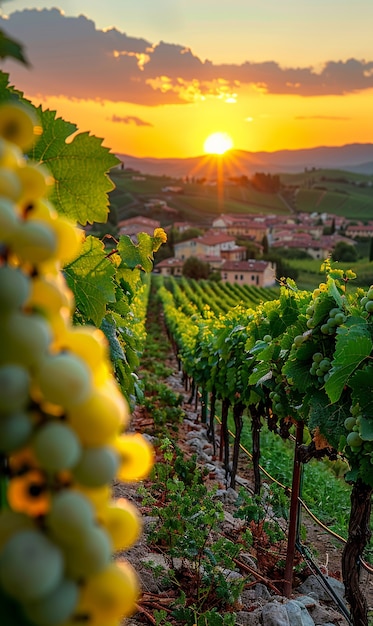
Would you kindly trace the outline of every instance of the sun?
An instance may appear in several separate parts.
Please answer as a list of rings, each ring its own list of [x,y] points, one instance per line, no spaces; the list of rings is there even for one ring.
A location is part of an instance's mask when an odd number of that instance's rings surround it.
[[[233,141],[229,134],[221,132],[216,132],[208,136],[204,143],[204,149],[205,153],[212,154],[222,155],[233,147]]]

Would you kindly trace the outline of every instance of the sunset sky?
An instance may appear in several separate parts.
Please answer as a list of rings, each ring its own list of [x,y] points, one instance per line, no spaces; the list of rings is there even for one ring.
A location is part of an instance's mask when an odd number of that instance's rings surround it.
[[[99,137],[114,152],[142,157],[187,157],[201,155],[206,137],[217,132],[230,134],[235,148],[251,151],[265,151],[373,142],[373,47],[372,43],[373,1],[367,0],[237,0],[89,0],[42,2],[10,0],[1,2],[0,28],[23,43],[31,66],[27,68],[16,62],[2,62],[1,69],[10,73],[10,81],[37,105],[57,111],[58,115]]]

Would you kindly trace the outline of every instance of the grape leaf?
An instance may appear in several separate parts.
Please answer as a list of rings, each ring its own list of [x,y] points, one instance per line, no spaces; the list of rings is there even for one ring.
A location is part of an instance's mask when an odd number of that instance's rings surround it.
[[[369,364],[369,366],[354,373],[349,382],[352,389],[352,398],[354,403],[358,403],[364,416],[373,416],[373,388],[372,384],[373,376],[373,366]]]
[[[84,243],[79,257],[65,267],[64,271],[68,285],[75,295],[76,305],[79,310],[87,319],[92,321],[96,326],[100,326],[106,312],[106,305],[110,302],[115,302],[115,285],[112,278],[115,274],[115,268],[111,262],[107,257],[103,243],[94,237],[89,236]]]
[[[115,186],[107,175],[108,170],[120,162],[107,148],[102,147],[102,140],[87,133],[79,133],[70,141],[71,136],[77,131],[76,125],[56,117],[56,112],[48,110],[44,111],[39,107],[36,111],[43,130],[42,134],[29,154],[30,158],[45,163],[55,180],[55,186],[50,198],[57,211],[82,224],[107,221],[109,200],[107,195]]]
[[[17,41],[10,38],[2,31],[0,31],[0,58],[3,59],[9,57],[13,58],[21,62],[26,65],[29,64],[24,52],[24,46]]]
[[[126,267],[131,269],[138,268],[142,269],[147,272],[151,272],[153,267],[154,252],[159,248],[158,239],[145,233],[140,233],[137,235],[138,243],[134,244],[130,237],[126,235],[120,236],[117,248],[122,260],[122,267]]]
[[[347,403],[330,404],[326,395],[323,390],[313,391],[312,398],[309,404],[309,421],[308,426],[311,431],[318,427],[322,435],[324,435],[330,445],[338,450],[340,437],[346,432],[344,426],[344,421],[349,414],[349,407]]]
[[[372,351],[373,345],[371,337],[364,319],[353,325],[339,328],[337,334],[336,347],[329,378],[325,384],[325,388],[331,402],[336,402],[340,397],[345,385],[352,374],[362,361],[368,357]]]

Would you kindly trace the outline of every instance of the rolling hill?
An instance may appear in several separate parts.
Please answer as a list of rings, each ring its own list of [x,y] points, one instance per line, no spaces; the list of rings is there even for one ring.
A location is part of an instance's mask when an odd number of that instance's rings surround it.
[[[338,147],[328,146],[297,150],[282,150],[274,152],[251,152],[239,150],[231,150],[222,157],[214,155],[206,155],[183,159],[169,158],[159,159],[150,157],[144,158],[139,158],[124,154],[117,154],[126,168],[131,168],[145,174],[178,178],[188,177],[203,178],[215,178],[218,166],[222,165],[225,176],[235,176],[246,175],[250,176],[259,171],[264,171],[268,173],[294,173],[312,168],[341,169],[359,174],[373,175],[373,143],[361,144],[355,143]]]

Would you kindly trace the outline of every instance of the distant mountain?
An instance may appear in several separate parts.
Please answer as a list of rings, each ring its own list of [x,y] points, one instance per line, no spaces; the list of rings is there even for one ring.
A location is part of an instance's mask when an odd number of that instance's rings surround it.
[[[337,147],[320,147],[297,150],[282,150],[274,152],[251,152],[239,150],[232,150],[223,157],[212,155],[206,155],[182,159],[166,158],[162,159],[152,158],[139,158],[123,154],[116,155],[123,161],[125,168],[132,168],[144,174],[181,178],[186,176],[198,178],[215,178],[219,162],[223,164],[224,176],[252,175],[259,171],[269,173],[296,173],[311,168],[340,169],[360,174],[373,174],[373,144],[360,144],[356,143]]]

